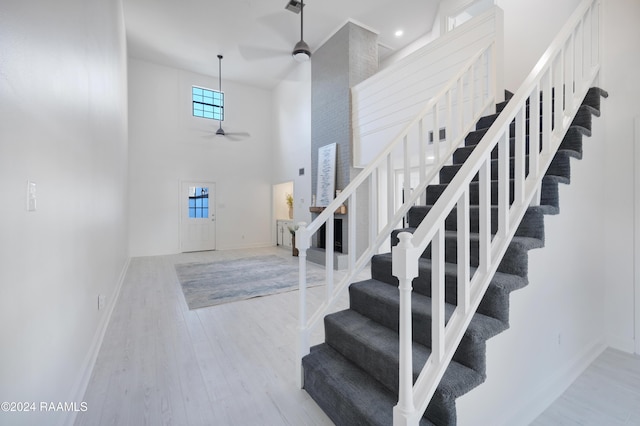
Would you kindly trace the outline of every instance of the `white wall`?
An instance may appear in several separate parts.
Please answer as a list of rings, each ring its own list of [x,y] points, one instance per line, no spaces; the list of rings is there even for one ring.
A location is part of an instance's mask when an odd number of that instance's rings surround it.
[[[630,0],[614,0],[604,2],[605,53],[600,85],[611,93],[609,99],[603,101],[602,118],[594,118],[594,137],[584,139],[584,158],[580,161],[572,160],[572,185],[560,187],[560,215],[545,218],[546,246],[529,254],[529,286],[511,294],[511,329],[489,341],[487,380],[481,387],[458,400],[460,425],[480,424],[511,425],[527,424],[571,383],[572,379],[607,345],[631,352],[634,344],[633,269],[633,117],[640,114],[640,107],[635,103],[640,91],[640,82],[628,71],[640,66],[640,58],[628,52],[629,40],[639,40],[640,32],[635,23],[640,15],[640,5]],[[515,30],[514,22],[524,26],[531,20],[526,15],[534,13],[525,1],[513,2],[511,11],[505,10],[506,27]],[[507,67],[508,78],[515,82],[525,74]],[[535,3],[544,10],[550,10],[557,2]],[[527,51],[522,48],[519,61],[534,64],[533,58],[520,57]],[[511,17],[523,2],[522,17]],[[550,40],[552,36],[539,34],[541,38]],[[559,20],[550,16],[551,23]]]
[[[122,6],[120,0],[65,0],[54,3],[44,0],[35,0],[28,2],[0,2],[0,195],[0,263],[0,401],[20,401],[81,402],[106,321],[127,262],[127,97],[126,52]],[[35,413],[0,413],[0,423],[13,425],[58,424],[70,419],[69,414],[40,412],[38,405]],[[26,212],[26,191],[28,179],[37,183],[37,211]],[[98,312],[98,294],[106,295],[107,306]]]
[[[406,127],[424,108],[427,102],[441,90],[443,85],[453,78],[466,63],[481,50],[491,45],[494,40],[499,40],[495,47],[497,64],[501,62],[502,46],[502,10],[494,7],[464,26],[443,36],[412,53],[411,55],[389,65],[371,78],[363,81],[352,88],[353,158],[354,167],[364,167],[376,158]],[[425,121],[425,132],[433,130],[433,119],[428,117]],[[444,126],[446,114],[442,111],[439,126]],[[417,147],[418,133],[412,133],[414,141]],[[479,71],[476,78],[482,78]]]
[[[510,329],[489,340],[487,348],[487,380],[478,388],[458,400],[460,426],[483,424],[512,426],[529,424],[541,411],[557,397],[604,347],[606,343],[604,306],[605,288],[605,272],[601,260],[605,253],[605,206],[599,203],[606,195],[605,181],[601,178],[605,171],[604,159],[607,139],[604,135],[604,119],[594,119],[594,137],[584,139],[584,156],[582,160],[571,159],[571,185],[560,185],[560,214],[545,217],[545,247],[529,252],[529,285],[512,293],[510,300]],[[602,115],[611,114],[607,108]]]
[[[130,248],[132,256],[158,255],[180,252],[180,201],[179,194],[181,181],[207,181],[216,183],[217,250],[272,245],[272,116],[271,91],[238,84],[225,77],[223,59],[222,68],[222,88],[225,93],[225,119],[223,126],[226,132],[248,132],[250,136],[231,139],[213,136],[220,122],[192,117],[190,95],[192,85],[217,89],[219,79],[130,58],[129,62],[130,158]],[[216,59],[211,66],[217,71]]]
[[[639,79],[640,57],[636,43],[640,38],[640,28],[637,23],[640,19],[640,3],[635,0],[608,0],[604,2],[605,20],[604,24],[605,38],[604,57],[606,66],[602,74],[602,86],[609,91],[610,97],[607,101],[607,114],[603,116],[606,134],[606,173],[607,189],[605,201],[607,206],[605,219],[606,223],[606,249],[605,253],[607,294],[606,301],[607,330],[610,345],[632,353],[635,346],[640,349],[640,330],[634,330],[634,289],[633,285],[634,275],[633,235],[634,225],[634,197],[640,196],[640,188],[634,188],[633,182],[634,160],[634,117],[640,116],[640,83]],[[636,307],[636,312],[640,315],[640,310]]]
[[[564,0],[560,1],[546,0],[539,1],[515,0],[496,0],[496,5],[503,9],[505,26],[504,25],[505,41],[504,49],[505,67],[505,88],[514,92],[523,81],[572,13],[581,2],[581,0]]]
[[[273,167],[273,183],[294,182],[294,222],[303,222],[310,223],[311,217],[309,210],[312,195],[311,184],[311,119],[310,115],[311,103],[311,63],[300,63],[273,91],[274,130],[272,159]],[[304,175],[299,175],[300,168],[304,168]]]

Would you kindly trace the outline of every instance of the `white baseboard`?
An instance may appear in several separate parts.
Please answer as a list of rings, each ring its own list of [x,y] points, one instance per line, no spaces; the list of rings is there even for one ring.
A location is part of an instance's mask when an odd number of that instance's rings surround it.
[[[216,248],[216,250],[229,250],[250,249],[254,249],[272,247],[276,245],[272,242],[265,242],[261,243],[239,244],[222,245]]]
[[[71,393],[71,397],[66,400],[79,403],[83,401],[103,340],[122,287],[130,263],[131,257],[127,258],[123,267],[114,292],[109,301],[105,315],[103,315],[98,326],[90,348],[80,370],[80,375]],[[72,410],[68,412],[67,416],[61,419],[61,426],[73,426],[77,416],[77,412]]]
[[[503,415],[497,420],[495,424],[508,426],[519,425],[529,425],[557,399],[586,369],[597,357],[603,353],[607,346],[603,340],[599,340],[568,362],[565,367],[550,377],[535,390],[531,392],[532,397],[525,402],[510,407],[510,409],[505,410]]]
[[[632,354],[636,353],[636,347],[637,343],[634,339],[626,338],[609,334],[607,338],[608,347],[609,346],[613,348],[627,353]]]

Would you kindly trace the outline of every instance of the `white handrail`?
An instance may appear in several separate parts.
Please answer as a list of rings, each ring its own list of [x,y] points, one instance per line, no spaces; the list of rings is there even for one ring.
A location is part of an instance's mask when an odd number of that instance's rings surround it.
[[[296,241],[299,251],[299,293],[300,297],[298,355],[297,367],[300,387],[302,383],[301,359],[309,353],[311,332],[331,310],[340,295],[370,261],[410,209],[418,200],[428,185],[436,179],[441,168],[451,157],[480,117],[495,104],[496,43],[493,39],[481,48],[440,91],[388,146],[379,156],[356,176],[311,224],[300,223],[296,235]],[[348,206],[350,216],[348,245],[349,269],[337,285],[333,281],[333,271],[325,267],[328,295],[319,308],[309,318],[307,310],[306,260],[312,237],[324,224],[330,224],[326,230],[326,241],[333,241],[333,222],[335,211],[345,204]],[[370,217],[369,244],[356,259],[356,228],[355,211],[357,190],[367,185],[370,189],[369,206]],[[404,170],[406,181],[408,172],[417,167],[421,181],[398,207],[395,201],[394,175],[396,170]],[[326,244],[326,263],[331,265],[333,260],[333,244]],[[438,142],[438,130],[442,127],[447,127],[447,140]],[[427,139],[428,132],[433,132],[434,146],[428,146]],[[378,211],[385,212],[387,217],[378,218]],[[433,155],[432,163],[428,164],[427,155]],[[381,189],[387,186],[385,195]]]
[[[528,206],[534,202],[544,176],[586,93],[597,77],[600,69],[600,26],[601,19],[600,0],[584,0],[535,66],[523,84],[471,154],[413,234],[401,233],[399,237],[402,243],[393,248],[393,274],[399,278],[401,295],[410,287],[410,277],[415,273],[420,255],[431,243],[433,268],[432,283],[432,353],[414,385],[410,357],[400,357],[400,389],[404,389],[394,410],[394,425],[417,425],[448,366]],[[445,326],[444,319],[444,248],[442,242],[445,220],[457,206],[458,234],[458,305]],[[479,264],[472,277],[468,272],[470,243],[468,234],[470,185],[475,175],[479,175],[479,206],[480,214],[479,243]],[[490,225],[491,193],[491,153],[497,146],[498,152],[498,231],[492,238]],[[411,352],[412,343],[411,320],[400,328],[400,353]],[[403,296],[400,307],[400,317],[411,315],[411,299]],[[513,195],[509,186],[509,160],[513,155],[515,162]],[[527,103],[529,107],[529,156],[525,156]],[[515,138],[515,151],[509,152],[509,138]],[[516,125],[513,135],[509,127],[514,120]]]

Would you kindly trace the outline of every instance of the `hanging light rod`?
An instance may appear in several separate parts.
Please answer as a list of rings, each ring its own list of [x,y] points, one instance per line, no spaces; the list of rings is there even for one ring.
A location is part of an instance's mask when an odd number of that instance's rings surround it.
[[[223,55],[219,54],[218,53],[217,57],[219,61],[219,92],[222,93],[221,84],[221,62],[223,58]],[[222,127],[222,121],[224,117],[225,116],[221,116],[219,122],[219,129],[216,131],[216,135],[223,136],[225,136],[225,132]]]

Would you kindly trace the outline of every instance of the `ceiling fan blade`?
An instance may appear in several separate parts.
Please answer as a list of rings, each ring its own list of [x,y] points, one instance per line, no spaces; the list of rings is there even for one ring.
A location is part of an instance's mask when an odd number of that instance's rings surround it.
[[[225,132],[225,135],[223,136],[236,136],[245,137],[249,137],[251,136],[250,133],[246,132]]]
[[[250,135],[249,134],[245,132],[246,133],[226,133],[224,137],[230,140],[235,141],[239,141],[247,139]]]
[[[251,61],[255,61],[271,59],[278,58],[284,58],[290,56],[290,52],[288,49],[280,48],[276,48],[253,46],[240,45],[238,48],[240,55],[246,60]]]
[[[258,23],[262,25],[281,38],[284,43],[289,43],[291,39],[295,38],[299,35],[297,31],[299,27],[293,23],[297,21],[292,18],[290,13],[282,10],[258,18]]]
[[[247,132],[228,132],[224,130],[221,130],[221,128],[218,128],[214,130],[213,129],[209,130],[200,130],[203,138],[211,139],[212,138],[228,138],[234,140],[238,140],[247,138],[252,136]]]

